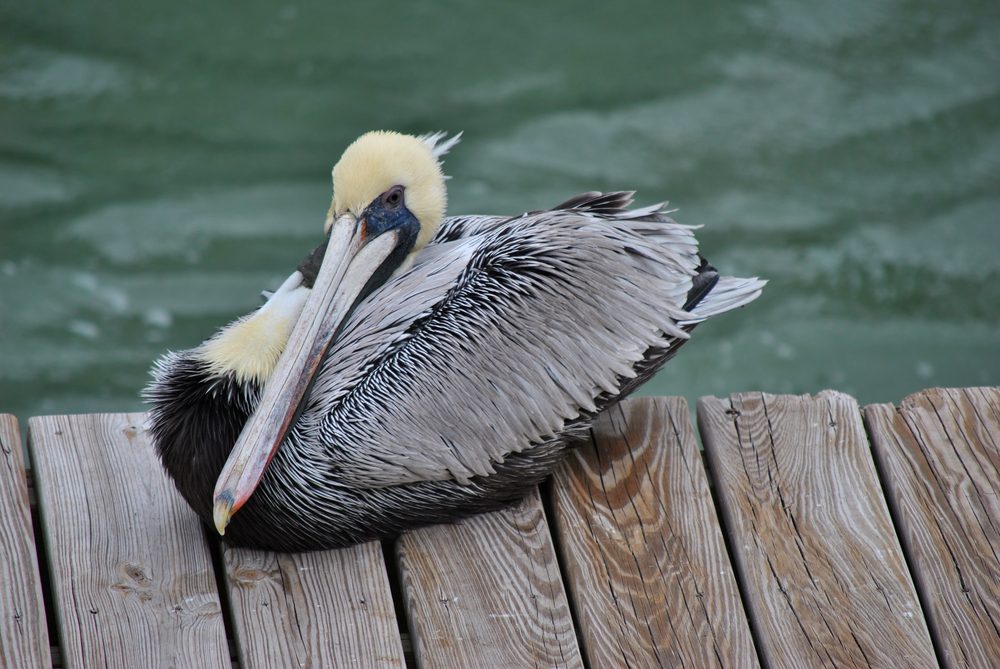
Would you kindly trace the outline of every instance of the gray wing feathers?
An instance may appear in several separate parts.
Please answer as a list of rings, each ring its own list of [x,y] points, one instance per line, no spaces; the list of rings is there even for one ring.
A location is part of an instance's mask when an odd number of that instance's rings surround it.
[[[681,310],[700,261],[692,229],[672,223],[657,207],[637,216],[612,217],[579,210],[547,212],[509,220],[489,233],[427,247],[440,247],[374,293],[355,311],[320,374],[301,423],[325,448],[324,455],[346,480],[366,488],[429,480],[453,479],[467,483],[472,476],[488,476],[508,456],[559,434],[570,421],[597,409],[597,397],[618,393],[651,347],[668,347],[688,336],[682,326],[747,302],[759,293],[759,284],[720,282],[726,289],[717,301],[706,300],[690,313]]]

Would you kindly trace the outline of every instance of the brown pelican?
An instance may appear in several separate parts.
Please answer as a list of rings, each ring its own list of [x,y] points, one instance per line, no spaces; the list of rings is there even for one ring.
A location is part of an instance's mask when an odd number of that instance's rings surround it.
[[[764,281],[721,276],[699,254],[692,228],[675,223],[661,205],[630,209],[632,193],[585,193],[549,210],[514,216],[445,216],[446,188],[439,160],[457,139],[374,131],[351,143],[333,170],[334,197],[325,225],[327,238],[259,309],[227,326],[193,350],[167,354],[156,363],[145,396],[151,406],[149,423],[159,457],[181,493],[199,516],[236,544],[287,551],[337,547],[499,507],[519,498],[544,478],[599,412],[630,393],[657,371],[706,319],[749,303],[759,295]]]

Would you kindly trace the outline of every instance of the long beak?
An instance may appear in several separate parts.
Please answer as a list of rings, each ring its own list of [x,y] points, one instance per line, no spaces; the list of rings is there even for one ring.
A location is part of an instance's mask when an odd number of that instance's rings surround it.
[[[299,407],[342,322],[371,277],[388,257],[399,241],[396,231],[388,231],[369,241],[366,237],[366,220],[345,216],[334,222],[325,254],[313,287],[273,373],[265,385],[258,407],[244,427],[218,479],[214,493],[214,522],[219,534],[223,534],[231,518],[249,498],[257,487],[268,465],[295,419]]]

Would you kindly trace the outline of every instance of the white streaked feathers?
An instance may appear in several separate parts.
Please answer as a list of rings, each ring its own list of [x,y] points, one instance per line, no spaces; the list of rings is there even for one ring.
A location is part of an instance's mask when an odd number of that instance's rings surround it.
[[[552,211],[508,219],[483,217],[470,220],[477,232],[450,242],[429,245],[412,268],[374,292],[353,314],[318,376],[292,442],[321,449],[304,455],[336,468],[345,482],[362,487],[381,487],[425,480],[454,479],[465,484],[474,475],[488,476],[506,456],[560,434],[569,422],[594,409],[601,394],[616,395],[651,347],[667,348],[689,335],[681,327],[744,304],[758,296],[762,281],[725,278],[691,314],[682,310],[700,261],[692,229],[672,222],[655,207],[605,217],[584,211]]]

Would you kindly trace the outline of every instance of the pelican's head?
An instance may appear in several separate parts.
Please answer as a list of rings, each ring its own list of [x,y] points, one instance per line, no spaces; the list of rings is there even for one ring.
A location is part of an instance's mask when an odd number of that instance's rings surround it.
[[[446,203],[445,181],[438,159],[458,141],[458,135],[440,144],[443,134],[415,137],[383,131],[366,133],[349,146],[333,169],[334,199],[323,230],[330,236],[316,277],[273,372],[268,377],[256,410],[247,422],[222,471],[215,487],[215,524],[221,534],[232,516],[250,498],[295,418],[313,378],[349,311],[369,292],[386,281],[398,269],[406,267],[413,254],[428,243],[443,219]]]
[[[417,137],[390,131],[374,131],[362,135],[347,148],[333,169],[333,201],[326,220],[325,230],[329,231],[334,222],[344,216],[350,216],[357,220],[366,220],[369,230],[376,234],[387,226],[415,226],[416,234],[411,253],[419,251],[428,243],[443,219],[447,202],[445,179],[438,159],[458,138],[439,146],[440,135]]]

